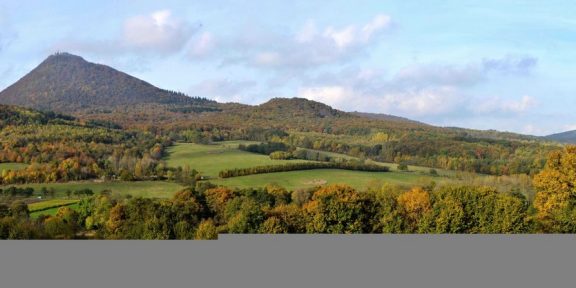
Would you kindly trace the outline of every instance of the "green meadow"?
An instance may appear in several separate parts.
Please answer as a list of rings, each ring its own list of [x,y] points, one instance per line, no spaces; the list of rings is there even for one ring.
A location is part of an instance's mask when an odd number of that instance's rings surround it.
[[[211,180],[212,183],[225,186],[241,188],[256,187],[263,187],[269,184],[277,184],[290,190],[313,187],[328,184],[346,184],[358,189],[364,190],[367,186],[377,183],[389,183],[407,187],[416,184],[426,185],[432,181],[439,182],[449,182],[450,180],[444,177],[434,177],[414,172],[371,172],[355,171],[332,169],[320,169],[318,170],[292,171],[288,172],[271,173],[229,178],[223,179]]]
[[[79,205],[76,201],[75,203],[61,206],[50,208],[49,209],[32,212],[30,213],[30,217],[33,218],[37,218],[41,215],[51,216],[55,216],[60,208],[65,206],[70,207],[70,208],[75,210],[79,208]]]
[[[273,182],[291,190],[295,189],[312,187],[320,185],[342,183],[361,189],[375,182],[385,182],[405,186],[411,186],[415,184],[430,183],[430,181],[441,182],[450,182],[447,176],[453,175],[452,171],[438,170],[439,177],[434,177],[429,174],[430,169],[425,167],[409,166],[410,172],[398,171],[396,164],[373,162],[378,165],[391,166],[392,172],[370,172],[328,169],[297,171],[261,174],[221,179],[216,176],[223,169],[244,168],[266,165],[277,165],[286,163],[302,162],[306,160],[271,160],[268,156],[244,151],[238,149],[239,144],[260,143],[245,141],[227,141],[208,145],[187,143],[178,143],[168,149],[168,156],[165,160],[169,166],[174,167],[188,165],[192,168],[209,177],[211,182],[220,185],[242,188],[253,187],[262,187]],[[335,158],[356,159],[355,157],[330,152],[318,151]]]
[[[175,167],[189,165],[191,169],[195,169],[203,175],[212,178],[217,177],[219,172],[225,169],[244,168],[267,165],[279,165],[285,163],[305,162],[305,160],[271,160],[269,156],[243,151],[238,149],[238,145],[243,144],[261,143],[260,142],[246,141],[227,141],[208,145],[188,143],[179,143],[167,149],[169,155],[166,159],[167,165],[171,167]]]
[[[21,163],[0,163],[0,173],[4,170],[17,170],[25,168],[29,165]]]
[[[173,194],[179,191],[184,187],[180,184],[160,181],[149,181],[127,182],[122,181],[108,182],[103,182],[83,181],[81,182],[55,183],[32,184],[16,185],[9,185],[11,186],[24,187],[31,187],[35,189],[35,194],[39,195],[41,188],[45,187],[49,189],[52,188],[56,190],[56,197],[62,198],[67,197],[66,192],[68,190],[73,191],[85,189],[91,189],[95,194],[106,190],[123,195],[131,195],[135,197],[154,198],[171,198]],[[9,186],[0,187],[1,188],[5,188]],[[76,196],[72,195],[73,199]]]

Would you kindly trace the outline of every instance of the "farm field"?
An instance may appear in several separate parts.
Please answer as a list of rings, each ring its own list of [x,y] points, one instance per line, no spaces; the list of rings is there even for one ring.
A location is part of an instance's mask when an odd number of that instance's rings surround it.
[[[49,208],[51,209],[42,210],[30,213],[30,217],[34,219],[39,217],[41,215],[46,215],[55,216],[59,208],[63,206],[58,206],[60,207]],[[70,208],[75,210],[79,208],[79,205],[76,201],[76,203],[65,205],[64,206],[70,207]]]
[[[410,172],[403,172],[397,171],[397,164],[374,162],[374,164],[392,167],[392,172],[367,172],[332,169],[326,169],[270,173],[221,179],[217,177],[219,171],[226,169],[243,168],[265,165],[276,165],[286,163],[302,162],[306,160],[271,160],[268,156],[242,151],[237,148],[239,144],[251,144],[260,142],[238,141],[227,141],[209,145],[186,143],[179,143],[168,149],[169,155],[166,159],[168,166],[176,167],[188,164],[192,168],[211,178],[210,181],[219,185],[242,188],[253,187],[262,187],[273,182],[288,189],[295,189],[312,187],[325,184],[345,183],[359,189],[364,189],[370,182],[381,181],[405,186],[432,181],[440,182],[453,181],[445,177],[433,177],[428,174],[430,168],[413,166],[409,166]],[[351,156],[331,152],[317,151],[335,158],[358,159]],[[453,176],[453,171],[437,169],[439,176]]]
[[[37,195],[42,187],[50,188],[54,188],[56,192],[56,196],[61,198],[66,197],[66,191],[69,190],[74,191],[84,189],[91,189],[94,193],[98,193],[104,190],[109,190],[113,193],[118,193],[124,195],[129,194],[136,197],[153,198],[171,198],[173,194],[181,190],[183,186],[176,183],[157,181],[121,182],[123,181],[113,182],[98,182],[85,181],[81,182],[55,183],[12,185],[9,186],[24,187],[31,187],[35,189],[35,194]],[[10,187],[8,186],[0,187],[1,188]]]
[[[208,145],[188,143],[179,143],[167,149],[169,155],[166,159],[167,165],[171,167],[190,165],[190,168],[195,169],[200,172],[203,176],[207,176],[212,178],[217,177],[219,172],[225,169],[244,168],[267,165],[277,165],[285,163],[307,162],[304,160],[271,160],[269,156],[243,151],[238,149],[238,145],[243,144],[261,143],[260,142],[248,141],[227,141]]]
[[[22,169],[28,166],[27,164],[19,163],[0,163],[0,173],[4,170],[17,170]]]
[[[326,184],[346,184],[358,189],[362,190],[376,181],[390,183],[408,187],[417,183],[426,184],[435,181],[438,183],[452,181],[445,177],[434,177],[413,172],[372,172],[354,171],[334,169],[320,169],[318,170],[295,171],[252,175],[222,179],[211,180],[212,183],[225,186],[241,188],[258,187],[263,187],[272,183],[277,184],[289,190],[313,187]]]
[[[53,208],[56,208],[69,205],[77,202],[80,200],[68,199],[51,199],[53,200],[49,200],[28,204],[28,208],[30,212],[36,212],[46,210]]]

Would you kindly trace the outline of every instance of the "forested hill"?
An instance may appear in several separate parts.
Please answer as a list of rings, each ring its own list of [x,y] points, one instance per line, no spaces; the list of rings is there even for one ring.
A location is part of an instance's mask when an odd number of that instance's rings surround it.
[[[564,143],[569,143],[576,144],[576,130],[572,131],[554,134],[544,137],[550,140],[559,142]]]
[[[15,106],[0,105],[0,129],[7,126],[12,125],[44,125],[49,123],[58,122],[62,123],[72,121],[75,119],[70,116],[58,114],[53,112],[42,112]]]
[[[127,105],[150,103],[173,104],[212,104],[216,102],[201,98],[192,98],[180,93],[160,89],[146,82],[107,66],[88,62],[81,57],[66,53],[58,53],[50,56],[38,66],[18,81],[0,93],[0,104],[6,104],[22,106],[37,109],[69,113],[74,113],[84,109],[104,109]]]
[[[252,109],[254,113],[274,115],[276,117],[309,117],[320,118],[349,117],[349,114],[335,109],[325,104],[318,102],[302,98],[273,98],[267,102],[257,106]]]
[[[408,122],[416,124],[428,125],[427,124],[409,119],[402,117],[386,114],[376,113],[372,113],[360,112],[354,111],[356,112],[350,112],[350,114],[361,117],[376,119],[388,121],[404,122]]]

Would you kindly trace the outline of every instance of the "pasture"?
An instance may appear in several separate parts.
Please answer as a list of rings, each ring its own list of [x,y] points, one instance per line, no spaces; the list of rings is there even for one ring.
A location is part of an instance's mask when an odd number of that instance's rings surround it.
[[[397,164],[373,162],[373,164],[388,166],[392,168],[392,172],[370,172],[329,169],[310,170],[260,174],[222,179],[217,177],[218,173],[223,169],[245,168],[266,165],[276,165],[287,163],[301,162],[306,160],[271,160],[268,156],[244,151],[237,149],[239,144],[251,144],[260,142],[236,141],[227,141],[208,145],[187,143],[179,143],[169,148],[166,160],[168,166],[173,167],[188,165],[192,168],[211,178],[210,181],[219,185],[242,188],[253,187],[262,187],[273,182],[290,190],[328,184],[344,183],[359,189],[363,189],[368,185],[377,181],[407,186],[430,183],[430,181],[443,182],[451,182],[448,176],[452,176],[454,172],[437,169],[439,177],[434,177],[428,174],[430,169],[425,167],[409,166],[410,172],[397,171]],[[335,158],[357,159],[351,156],[322,151],[317,151]]]
[[[68,199],[51,199],[53,200],[49,200],[37,202],[29,204],[28,203],[28,208],[30,212],[36,212],[46,210],[53,208],[56,208],[73,204],[78,202],[80,200]]]
[[[21,163],[0,163],[0,173],[4,170],[17,170],[25,168],[29,165]]]
[[[67,197],[66,190],[75,191],[85,189],[90,189],[96,194],[106,190],[123,195],[131,195],[135,197],[152,198],[171,198],[173,194],[174,194],[184,188],[181,184],[159,181],[149,181],[127,182],[122,181],[106,182],[83,181],[79,182],[55,183],[30,184],[16,185],[9,185],[11,186],[24,187],[30,187],[35,189],[35,195],[39,195],[40,191],[43,187],[55,189],[56,197],[61,198]],[[0,187],[1,188],[5,188],[9,186]]]
[[[76,202],[71,204],[61,206],[33,212],[30,213],[30,217],[35,219],[39,217],[40,215],[44,215],[49,216],[47,215],[54,216],[56,215],[59,208],[62,207],[66,206],[71,208],[75,210],[79,208],[79,204]]]
[[[305,160],[271,160],[269,156],[243,151],[238,149],[238,145],[243,144],[261,143],[260,142],[240,141],[227,141],[208,145],[188,143],[180,143],[168,148],[168,156],[165,160],[169,167],[175,167],[189,165],[191,169],[195,169],[203,175],[212,178],[217,177],[219,172],[224,169],[245,168],[268,165],[280,165],[286,163],[290,163],[305,162]]]
[[[450,179],[443,177],[434,177],[415,172],[371,172],[355,171],[332,169],[320,169],[316,170],[295,171],[274,173],[261,174],[238,177],[210,180],[214,184],[238,188],[263,187],[269,184],[277,184],[289,190],[293,190],[303,188],[308,188],[328,184],[346,184],[361,190],[377,182],[384,182],[408,187],[416,184],[420,184],[424,185],[434,181],[438,183],[443,182],[449,182]]]

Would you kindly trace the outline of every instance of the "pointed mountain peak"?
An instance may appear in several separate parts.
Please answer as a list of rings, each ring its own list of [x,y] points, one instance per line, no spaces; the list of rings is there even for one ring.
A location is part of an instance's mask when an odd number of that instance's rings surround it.
[[[82,57],[68,53],[60,52],[50,56],[38,66],[21,79],[0,93],[0,104],[9,104],[44,110],[51,110],[64,113],[75,113],[81,110],[104,109],[111,109],[121,106],[130,106],[142,104],[204,104],[213,102],[206,99],[189,97],[183,94],[158,88],[146,82],[107,66],[86,61]]]

